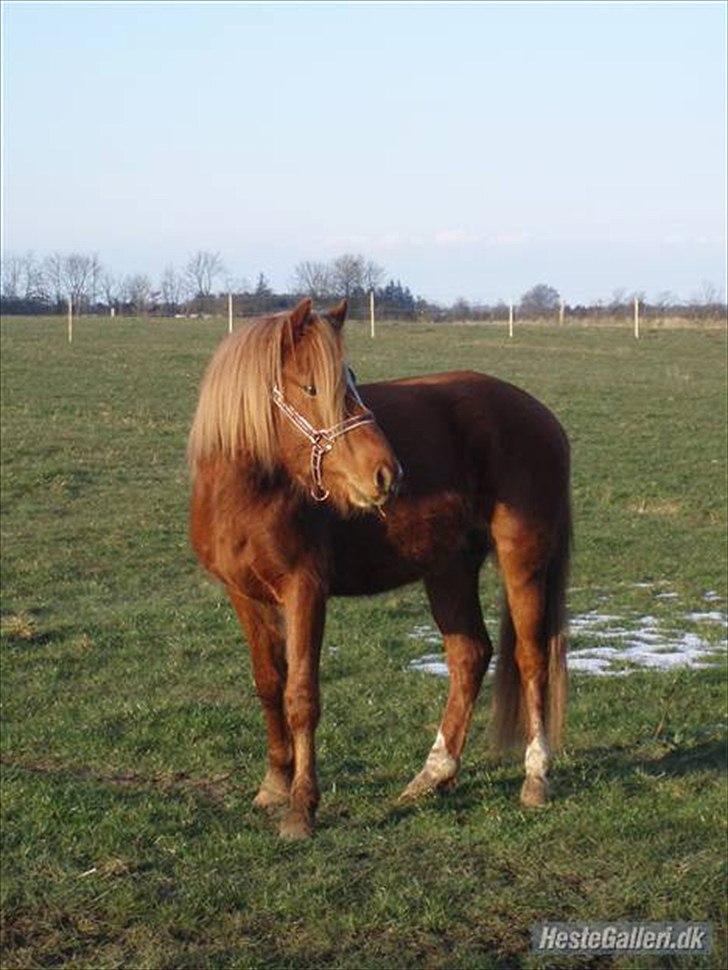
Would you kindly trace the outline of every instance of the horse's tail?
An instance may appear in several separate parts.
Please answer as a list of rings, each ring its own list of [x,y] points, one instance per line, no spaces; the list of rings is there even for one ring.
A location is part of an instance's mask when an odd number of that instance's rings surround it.
[[[571,516],[567,501],[551,560],[547,566],[545,586],[544,649],[548,651],[547,681],[545,687],[545,724],[552,751],[560,747],[567,700],[566,633],[566,590],[568,578],[571,543]],[[515,631],[507,600],[504,596],[501,620],[499,650],[495,675],[493,706],[493,739],[496,750],[503,751],[521,740],[524,735],[524,709],[519,671],[515,661]]]

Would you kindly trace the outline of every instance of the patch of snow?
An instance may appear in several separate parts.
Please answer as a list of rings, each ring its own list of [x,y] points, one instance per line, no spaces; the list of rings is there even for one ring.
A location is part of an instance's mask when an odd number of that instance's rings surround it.
[[[657,618],[651,615],[646,615],[639,618],[637,622],[641,623],[642,628],[653,628],[657,626],[658,622]]]
[[[664,671],[684,668],[705,669],[725,660],[726,644],[711,643],[694,633],[666,629],[653,614],[629,617],[591,610],[571,617],[569,630],[579,638],[600,641],[595,645],[571,650],[568,654],[568,665],[571,672],[596,676],[624,676],[640,669]],[[407,669],[448,677],[446,660],[442,653],[425,655],[410,662]],[[442,645],[442,639],[431,624],[419,624],[407,636],[424,643]],[[726,625],[726,614],[717,610],[688,612],[685,616],[687,621]],[[668,592],[655,595],[657,599],[675,599],[678,594]],[[710,602],[721,598],[709,590],[703,597]],[[632,585],[648,588],[658,584],[641,583]]]
[[[627,646],[642,646],[652,644],[660,644],[665,642],[665,635],[648,630],[638,631],[636,633],[627,635],[632,637],[626,640]]]
[[[609,659],[596,656],[574,656],[570,656],[568,665],[571,672],[575,672],[589,674],[597,676],[608,674],[611,663]]]
[[[712,622],[725,625],[727,620],[726,616],[727,615],[719,611],[693,611],[686,614],[686,618],[695,622]]]
[[[421,624],[414,627],[408,635],[409,638],[436,645],[442,643],[442,638],[436,630],[430,624]]]
[[[447,665],[443,654],[428,654],[411,661],[408,666],[408,669],[415,671],[423,672],[445,677],[449,676]]]
[[[588,613],[573,616],[570,621],[570,627],[573,629],[589,629],[605,623],[614,622],[622,618],[615,615],[607,614],[601,614],[594,610],[587,612]]]

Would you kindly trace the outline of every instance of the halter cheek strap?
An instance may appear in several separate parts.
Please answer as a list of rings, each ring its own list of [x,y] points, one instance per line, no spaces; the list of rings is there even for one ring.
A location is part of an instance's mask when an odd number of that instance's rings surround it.
[[[322,464],[324,456],[332,449],[336,439],[361,426],[375,422],[370,411],[350,417],[330,428],[317,429],[297,410],[287,401],[279,388],[275,385],[272,390],[272,399],[274,403],[297,429],[311,442],[310,470],[313,484],[310,493],[316,502],[324,502],[329,496],[329,490],[324,488],[322,480]],[[355,398],[361,404],[361,399],[354,388]]]

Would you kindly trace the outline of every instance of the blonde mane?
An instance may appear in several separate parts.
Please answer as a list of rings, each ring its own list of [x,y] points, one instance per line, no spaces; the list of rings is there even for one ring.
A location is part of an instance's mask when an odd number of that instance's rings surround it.
[[[314,314],[303,336],[293,345],[289,314],[279,314],[252,320],[222,342],[211,359],[202,381],[199,398],[189,437],[187,455],[192,476],[196,473],[199,462],[216,457],[246,461],[264,471],[272,471],[277,464],[277,446],[271,392],[274,385],[283,389],[283,358],[286,345],[291,347],[302,382],[314,384],[317,389],[317,404],[324,427],[333,426],[343,418],[345,390],[341,345],[337,333]]]

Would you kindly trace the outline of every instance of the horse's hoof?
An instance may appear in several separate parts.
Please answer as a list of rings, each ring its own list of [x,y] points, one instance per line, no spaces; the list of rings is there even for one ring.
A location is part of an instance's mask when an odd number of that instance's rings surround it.
[[[424,768],[408,785],[398,798],[398,803],[406,803],[414,801],[436,791],[451,791],[456,785],[456,776],[441,778]]]
[[[263,784],[252,802],[253,808],[270,813],[275,811],[288,804],[289,800],[289,793],[284,790]]]
[[[546,805],[549,800],[549,785],[545,778],[533,776],[527,776],[524,782],[521,790],[520,797],[522,804],[529,807],[540,807]]]
[[[290,810],[280,822],[279,831],[279,836],[283,839],[289,841],[298,841],[308,839],[313,836],[313,821],[311,817],[300,811],[294,810]]]

